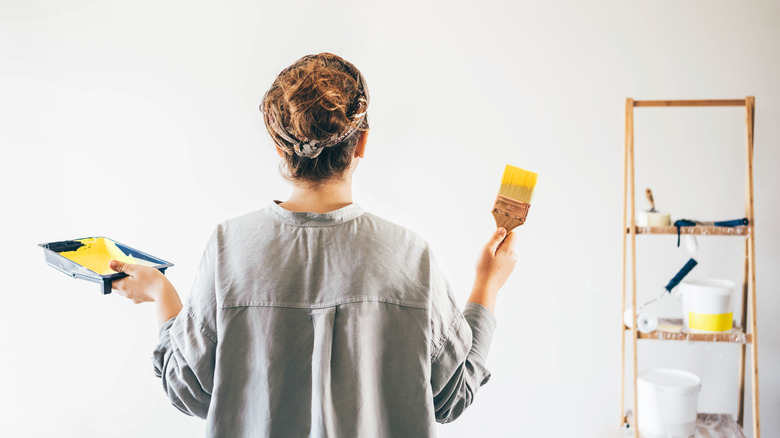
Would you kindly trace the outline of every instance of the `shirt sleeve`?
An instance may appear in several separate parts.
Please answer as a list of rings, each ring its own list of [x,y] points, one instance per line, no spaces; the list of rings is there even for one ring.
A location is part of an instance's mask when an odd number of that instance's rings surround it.
[[[445,423],[454,421],[470,406],[478,389],[490,380],[490,372],[485,365],[496,324],[493,314],[484,306],[474,303],[468,303],[462,314],[458,309],[449,285],[433,267],[432,274],[441,278],[432,278],[432,295],[434,299],[432,314],[433,333],[431,381],[433,393],[436,422]]]
[[[160,329],[159,342],[153,354],[154,371],[156,376],[161,378],[164,390],[173,405],[186,414],[206,419],[213,389],[217,339],[215,320],[216,314],[215,271],[217,252],[218,228],[211,236],[205,250],[193,284],[190,296],[182,311],[175,317],[166,322]]]

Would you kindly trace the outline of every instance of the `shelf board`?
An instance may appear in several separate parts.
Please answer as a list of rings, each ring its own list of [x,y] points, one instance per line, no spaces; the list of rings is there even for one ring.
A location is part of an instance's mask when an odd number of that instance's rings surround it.
[[[695,438],[746,438],[743,430],[729,414],[698,413],[697,417]],[[633,427],[633,413],[628,409],[625,420],[629,427]],[[627,434],[624,436],[629,437],[634,436],[630,428],[625,430]]]
[[[731,106],[744,107],[746,104],[746,99],[710,99],[706,100],[633,100],[633,107],[725,107]]]
[[[680,235],[705,235],[728,236],[746,236],[750,234],[750,225],[743,226],[729,227],[710,226],[698,225],[696,226],[680,227]],[[636,226],[636,234],[666,234],[677,235],[678,232],[676,226],[644,227]],[[628,227],[625,232],[630,235],[630,227]]]
[[[731,343],[748,344],[752,342],[752,338],[751,334],[744,333],[740,326],[735,323],[731,331],[716,333],[687,333],[682,331],[683,323],[682,319],[671,319],[659,318],[658,329],[650,333],[644,333],[638,332],[638,339],[665,340],[699,342],[722,342]],[[624,326],[627,331],[631,329]]]

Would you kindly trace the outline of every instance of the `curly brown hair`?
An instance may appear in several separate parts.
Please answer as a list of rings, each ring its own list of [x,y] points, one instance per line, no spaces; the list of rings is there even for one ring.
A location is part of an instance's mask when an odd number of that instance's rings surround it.
[[[264,95],[260,108],[264,116],[265,125],[275,144],[285,152],[285,160],[282,165],[282,172],[289,180],[314,183],[341,177],[350,165],[362,131],[367,131],[369,126],[366,112],[369,100],[367,85],[360,71],[353,65],[339,56],[329,53],[321,53],[303,57],[281,72]]]

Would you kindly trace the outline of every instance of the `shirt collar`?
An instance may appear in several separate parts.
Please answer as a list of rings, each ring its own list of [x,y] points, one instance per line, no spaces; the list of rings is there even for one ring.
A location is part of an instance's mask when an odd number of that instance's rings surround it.
[[[285,209],[278,204],[282,202],[275,200],[268,208],[273,216],[284,223],[291,225],[307,227],[321,227],[332,226],[348,222],[366,213],[358,204],[354,203],[333,211],[325,213],[301,212],[293,212]]]

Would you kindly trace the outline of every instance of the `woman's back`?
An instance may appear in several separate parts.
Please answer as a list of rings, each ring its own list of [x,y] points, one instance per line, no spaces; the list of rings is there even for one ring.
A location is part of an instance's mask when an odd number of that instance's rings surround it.
[[[203,375],[193,372],[192,380],[208,383],[188,404],[180,400],[186,411],[205,410],[212,436],[336,436],[407,437],[433,435],[436,412],[434,399],[459,371],[472,344],[471,330],[458,309],[423,240],[407,230],[363,211],[357,204],[324,214],[290,212],[274,204],[260,211],[221,223],[209,242],[188,305],[171,330],[172,343],[191,346],[187,363],[215,362],[210,366],[202,366]],[[440,398],[439,417],[458,416],[453,410],[471,401],[462,398],[467,386],[473,391],[489,377],[482,361],[473,361],[479,372],[460,375],[452,385],[465,389]],[[194,389],[182,379],[168,379],[169,394],[191,397]],[[494,323],[490,313],[477,308],[473,318],[485,334],[492,333]]]

